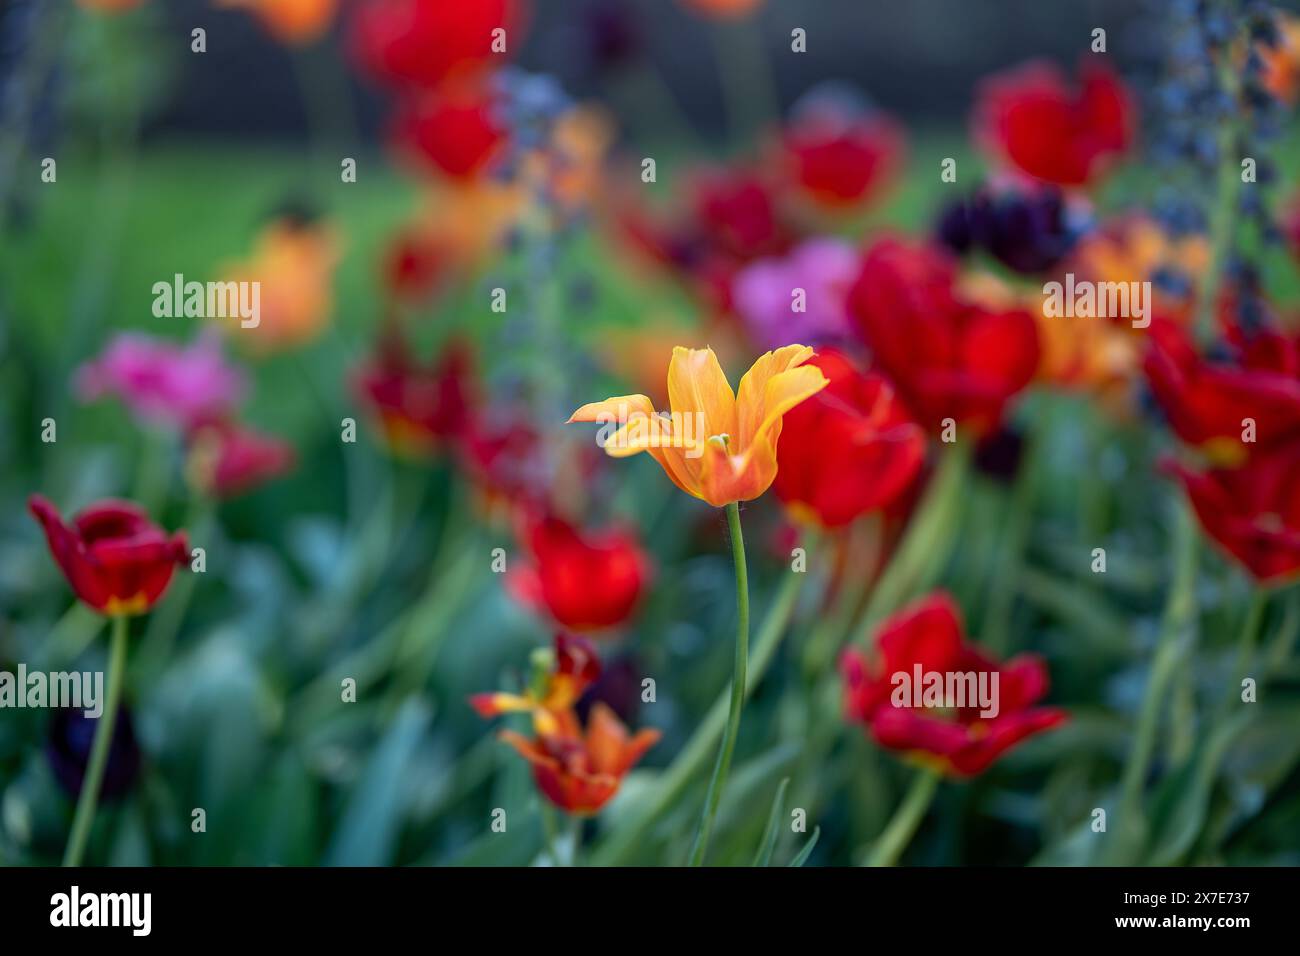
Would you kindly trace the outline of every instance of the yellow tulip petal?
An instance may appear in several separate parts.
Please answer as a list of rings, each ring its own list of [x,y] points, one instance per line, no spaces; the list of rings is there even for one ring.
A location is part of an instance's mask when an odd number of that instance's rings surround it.
[[[761,355],[741,379],[737,398],[739,441],[741,449],[750,444],[768,416],[768,385],[777,377],[800,366],[815,354],[810,347],[794,344]]]
[[[570,422],[618,423],[620,427],[601,442],[608,455],[622,458],[647,450],[680,489],[719,508],[735,501],[756,499],[769,488],[777,472],[776,448],[784,413],[829,384],[819,368],[803,365],[814,353],[811,348],[794,344],[761,356],[741,381],[739,396],[733,393],[712,349],[675,348],[667,376],[671,417],[657,416],[650,400],[644,395],[620,396],[580,407],[570,418]]]
[[[735,396],[719,364],[716,356],[711,349],[689,349],[679,346],[674,349],[668,372],[668,390],[671,410],[674,415],[691,416],[702,413],[704,434],[698,439],[705,440],[714,435],[726,434],[735,438],[737,421]]]
[[[585,404],[573,413],[567,423],[597,422],[601,423],[626,422],[630,420],[632,414],[653,415],[655,411],[652,401],[646,396],[641,394],[611,397],[603,401]]]
[[[829,381],[819,367],[809,365],[793,368],[774,377],[767,382],[762,406],[763,416],[753,436],[753,442],[768,441],[775,447],[781,428],[783,416],[794,407],[817,393],[829,385]]]
[[[653,439],[656,434],[664,435],[661,425],[657,431],[649,428],[649,417],[656,415],[652,401],[644,395],[636,394],[609,398],[601,402],[590,403],[577,409],[569,419],[569,423],[596,422],[606,425],[621,422],[622,426],[603,441],[604,450],[612,457],[628,457],[643,451],[649,452],[679,488],[696,497],[700,496],[689,470],[684,463],[685,454],[679,448],[657,444]]]

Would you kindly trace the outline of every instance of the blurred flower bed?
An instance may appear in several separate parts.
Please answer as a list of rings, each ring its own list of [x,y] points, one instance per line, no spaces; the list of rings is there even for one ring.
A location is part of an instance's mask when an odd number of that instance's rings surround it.
[[[920,129],[846,84],[815,85],[783,112],[763,100],[774,58],[800,53],[758,43],[755,20],[789,13],[756,0],[677,0],[716,39],[731,111],[725,143],[699,138],[644,59],[636,6],[592,0],[574,30],[593,65],[634,81],[649,119],[574,98],[554,76],[514,62],[546,5],[515,0],[223,0],[230,16],[250,17],[294,60],[312,136],[299,148],[141,141],[182,47],[147,0],[84,0],[3,10],[0,337],[0,673],[104,671],[109,690],[104,716],[0,702],[0,864],[388,865],[1294,864],[1300,862],[1300,591],[1300,204],[1293,175],[1300,21],[1264,2],[1191,0],[1152,4],[1157,45],[1141,63],[1081,42],[1077,63],[1011,62],[970,90],[966,125]],[[899,675],[968,674],[998,695],[993,707],[898,694]],[[347,75],[388,98],[382,151],[357,147]],[[260,290],[256,317],[216,316],[185,280]],[[1053,282],[1127,304],[1095,317],[1048,308]]]

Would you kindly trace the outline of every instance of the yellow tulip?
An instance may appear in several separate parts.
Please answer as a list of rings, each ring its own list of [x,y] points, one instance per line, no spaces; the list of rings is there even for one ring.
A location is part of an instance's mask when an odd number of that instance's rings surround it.
[[[660,416],[644,394],[621,396],[582,406],[568,420],[621,426],[603,442],[605,450],[611,457],[627,457],[644,451],[650,453],[680,489],[717,507],[757,498],[770,487],[777,473],[777,448],[785,413],[829,384],[819,368],[804,364],[815,352],[807,346],[790,345],[761,356],[741,379],[738,392],[734,394],[712,350],[675,347],[668,371],[669,416]]]

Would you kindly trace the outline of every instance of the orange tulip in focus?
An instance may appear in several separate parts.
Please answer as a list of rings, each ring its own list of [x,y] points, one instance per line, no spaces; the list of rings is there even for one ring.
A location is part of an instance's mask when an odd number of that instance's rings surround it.
[[[263,353],[302,345],[316,337],[330,317],[333,305],[332,279],[340,256],[340,244],[334,229],[319,223],[286,216],[268,225],[259,237],[252,257],[231,267],[223,278],[227,281],[260,282],[260,316],[258,325],[241,331],[239,338],[249,340],[253,351]]]
[[[631,737],[621,721],[607,705],[598,701],[592,708],[585,734],[581,732],[572,713],[565,714],[574,721],[571,727],[559,734],[540,734],[532,740],[512,731],[502,731],[500,737],[532,764],[535,782],[543,794],[556,806],[574,815],[592,815],[615,795],[625,774],[660,737],[660,731],[645,728]]]
[[[232,9],[244,9],[256,16],[267,31],[278,41],[285,44],[306,44],[318,39],[328,28],[338,7],[338,0],[217,0],[217,6]]]
[[[757,498],[769,488],[777,474],[777,448],[785,413],[827,386],[828,380],[818,367],[805,364],[815,352],[805,345],[790,345],[761,356],[741,380],[738,393],[733,393],[712,349],[675,348],[668,372],[669,416],[657,414],[650,399],[642,394],[615,397],[580,407],[568,421],[602,423],[603,448],[611,457],[627,457],[647,450],[679,488],[715,507]],[[611,425],[619,426],[612,434],[604,434]]]

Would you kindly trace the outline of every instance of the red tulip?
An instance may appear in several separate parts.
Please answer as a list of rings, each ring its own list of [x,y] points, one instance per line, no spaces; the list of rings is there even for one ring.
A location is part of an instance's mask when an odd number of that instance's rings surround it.
[[[576,630],[598,630],[617,626],[629,619],[646,586],[650,572],[650,560],[633,532],[619,528],[585,534],[553,514],[524,518],[521,539],[533,562],[511,572],[509,580],[513,592],[526,603],[551,615],[562,626]]]
[[[519,33],[526,5],[520,0],[473,0],[469,2],[450,2],[446,0],[366,0],[358,4],[351,23],[351,46],[356,59],[372,74],[393,86],[436,86],[450,79],[478,75],[490,68],[501,54],[493,53],[493,30],[506,29],[506,49],[513,52],[523,40]]]
[[[170,535],[150,522],[146,514],[131,502],[107,500],[80,511],[70,526],[64,523],[55,507],[39,494],[29,498],[29,508],[43,527],[52,555],[79,599],[101,613],[111,616],[137,615],[147,612],[165,592],[177,565],[187,566],[190,557],[185,532]]]
[[[451,344],[434,363],[418,364],[405,352],[400,341],[383,344],[377,356],[362,368],[355,380],[355,388],[360,398],[370,405],[380,422],[387,442],[394,452],[411,457],[421,457],[434,453],[463,434],[470,416],[473,375],[473,359],[468,347],[458,342]]]
[[[773,188],[764,178],[742,169],[714,169],[697,176],[692,186],[689,204],[667,216],[654,215],[643,209],[638,201],[624,201],[614,218],[621,238],[638,254],[688,280],[712,307],[724,312],[730,310],[730,290],[735,273],[744,265],[764,257],[778,255],[789,249],[797,234],[784,217]]]
[[[198,427],[191,435],[188,468],[191,481],[206,494],[221,498],[232,497],[253,489],[292,470],[297,456],[292,445],[231,422],[219,422]]]
[[[395,148],[445,176],[460,180],[471,179],[487,168],[505,142],[505,133],[495,120],[490,98],[476,91],[454,93],[440,92],[408,97],[401,105],[394,120],[392,134]]]
[[[986,657],[978,648],[964,640],[959,612],[949,596],[940,592],[917,602],[885,621],[877,632],[875,664],[855,648],[845,653],[843,667],[848,718],[865,723],[880,746],[909,754],[959,777],[979,774],[1018,742],[1062,723],[1068,717],[1063,710],[1033,706],[1048,692],[1048,678],[1045,666],[1038,658],[1026,655],[1001,664]],[[993,690],[996,715],[981,716],[983,701],[943,699],[938,706],[916,706],[911,693],[917,675],[937,675],[946,682],[950,675],[972,675]]]
[[[844,354],[826,348],[810,360],[831,382],[824,390],[786,413],[779,450],[775,492],[794,512],[809,515],[825,528],[843,527],[863,514],[890,506],[906,490],[919,474],[925,455],[925,434],[908,416],[888,382],[881,375],[861,372]]]
[[[901,133],[891,122],[879,116],[839,117],[822,111],[791,125],[784,133],[782,145],[792,176],[800,187],[817,203],[834,208],[855,206],[872,198],[898,166],[903,146]]]
[[[1166,415],[1170,426],[1182,441],[1203,451],[1215,464],[1240,465],[1254,449],[1262,450],[1300,442],[1300,376],[1289,365],[1285,338],[1274,333],[1254,340],[1241,354],[1242,363],[1210,362],[1198,353],[1188,333],[1172,322],[1154,321],[1150,329],[1152,345],[1145,360],[1145,370],[1153,393]],[[1254,421],[1254,445],[1243,441],[1249,419]]]
[[[792,236],[779,216],[775,197],[770,187],[758,176],[741,171],[726,170],[708,174],[700,178],[695,185],[693,212],[697,228],[715,250],[742,262],[781,251],[789,246]]]
[[[386,287],[396,299],[410,302],[422,299],[430,295],[447,270],[449,253],[437,239],[416,229],[408,229],[398,234],[389,245],[384,258],[382,276]]]
[[[1261,295],[1258,290],[1246,290],[1230,285],[1221,293],[1217,307],[1217,318],[1225,340],[1243,367],[1254,371],[1270,373],[1300,381],[1300,335],[1285,330],[1296,325],[1296,315],[1286,316],[1278,315],[1278,309]],[[1254,309],[1253,321],[1246,321],[1243,315],[1248,306]]]
[[[1037,61],[987,79],[980,90],[975,116],[976,136],[989,149],[1031,177],[1065,186],[1083,186],[1092,183],[1132,142],[1136,120],[1133,100],[1119,79],[1096,61],[1088,60],[1081,67],[1079,89],[1072,89],[1057,66]]]
[[[1230,555],[1239,561],[1260,584],[1274,585],[1289,582],[1300,573],[1300,444],[1292,443],[1254,454],[1240,467],[1196,471],[1171,460],[1163,462],[1163,468],[1181,481],[1206,533]]]
[[[459,463],[475,491],[481,505],[488,510],[502,509],[511,517],[516,509],[537,506],[545,499],[551,477],[542,436],[524,409],[506,402],[477,409],[470,416],[458,445]]]
[[[1018,310],[995,310],[960,300],[954,291],[955,266],[949,258],[933,248],[884,237],[867,250],[859,276],[847,295],[850,319],[873,353],[876,364],[888,375],[916,420],[931,432],[941,431],[943,418],[951,418],[983,435],[998,424],[1006,404],[1034,378],[1040,357],[1036,323],[1028,313]]]

